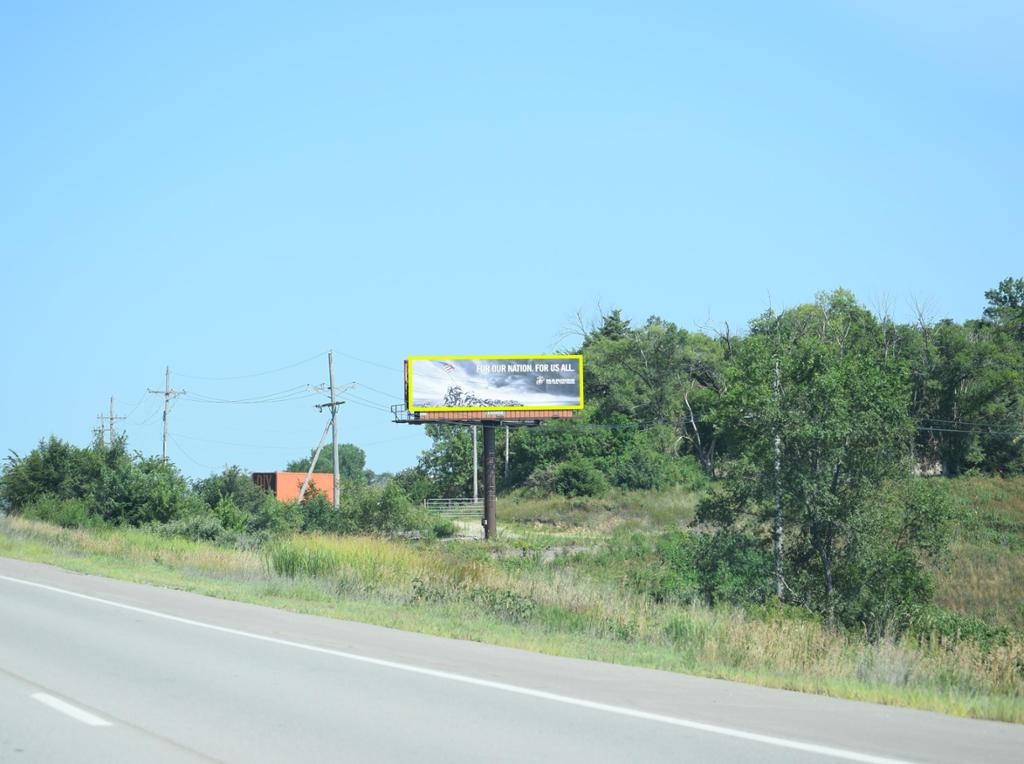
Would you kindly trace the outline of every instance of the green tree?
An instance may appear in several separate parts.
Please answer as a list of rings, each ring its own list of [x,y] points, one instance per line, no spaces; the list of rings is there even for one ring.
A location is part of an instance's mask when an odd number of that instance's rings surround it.
[[[922,322],[905,343],[903,353],[908,362],[912,384],[911,407],[919,428],[915,449],[921,461],[941,463],[943,474],[953,477],[971,468],[1004,473],[1020,470],[1024,463],[1024,441],[1019,434],[1024,424],[1024,350],[1002,326],[985,321],[969,321],[962,325],[944,319],[933,326]]]
[[[253,481],[250,473],[239,466],[225,467],[222,473],[193,482],[193,491],[209,508],[214,508],[224,501],[228,501],[246,516],[252,516],[259,511],[269,493]]]
[[[585,396],[596,423],[610,423],[618,418],[673,427],[677,439],[669,454],[682,449],[693,454],[709,476],[713,476],[718,452],[717,433],[707,416],[709,409],[725,389],[724,360],[731,345],[728,340],[718,341],[701,334],[688,332],[656,316],[650,317],[642,328],[634,328],[614,309],[599,328],[587,334],[580,351],[585,355]]]
[[[0,478],[0,502],[6,511],[16,515],[35,500],[45,495],[62,499],[90,499],[104,467],[116,468],[130,461],[125,453],[123,440],[117,442],[110,452],[98,442],[89,448],[81,448],[52,436],[43,440],[24,458],[12,451],[5,460]]]
[[[1024,278],[1006,278],[994,289],[986,291],[985,295],[988,305],[984,310],[984,319],[1007,333],[1018,343],[1024,344]]]
[[[433,440],[431,447],[422,453],[418,461],[418,471],[430,480],[434,488],[434,497],[464,497],[472,494],[473,463],[471,430],[467,427],[456,427],[433,424],[427,424],[426,429],[427,435]]]
[[[341,443],[338,448],[339,456],[339,474],[343,481],[369,481],[365,473],[366,455],[362,448],[350,443]],[[317,460],[314,472],[333,474],[333,455],[331,447],[327,446],[321,452]],[[312,449],[308,457],[292,461],[287,464],[286,470],[292,472],[307,472],[316,449]]]
[[[820,296],[817,302],[776,315],[770,312],[754,322],[729,371],[728,390],[715,409],[715,423],[728,433],[737,450],[721,490],[700,505],[698,518],[725,527],[747,526],[755,533],[768,526],[775,564],[775,591],[779,597],[792,596],[817,609],[833,621],[841,588],[839,559],[848,549],[852,519],[867,505],[882,482],[904,478],[909,474],[907,458],[912,431],[903,366],[883,353],[879,323],[844,290]]]

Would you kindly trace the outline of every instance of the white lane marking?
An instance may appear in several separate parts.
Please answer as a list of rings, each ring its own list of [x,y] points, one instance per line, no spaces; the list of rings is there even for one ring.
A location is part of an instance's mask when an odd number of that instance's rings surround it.
[[[36,692],[31,695],[32,698],[56,710],[85,724],[92,726],[101,727],[112,726],[111,722],[105,720],[95,715],[77,707],[49,694],[41,692]]]
[[[42,589],[101,604],[166,620],[260,641],[338,657],[359,662],[550,701],[724,736],[866,764],[916,764],[910,761],[863,753],[851,750],[751,732],[743,730],[567,696],[535,689],[360,655],[212,624],[88,595],[36,582],[0,575],[0,579]]]

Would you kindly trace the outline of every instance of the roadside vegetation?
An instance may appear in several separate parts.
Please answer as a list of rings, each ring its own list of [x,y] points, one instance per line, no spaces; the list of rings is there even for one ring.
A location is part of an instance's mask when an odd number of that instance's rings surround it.
[[[1019,613],[1024,582],[1007,566],[1024,540],[1024,529],[1006,524],[1024,502],[1024,479],[972,478],[946,483],[954,494],[999,496],[997,501],[965,509],[952,532],[974,563],[969,607],[943,601],[943,592],[958,592],[960,572],[955,561],[934,568],[938,604],[897,637],[875,638],[856,630],[828,628],[814,612],[794,605],[707,603],[705,586],[726,596],[744,585],[705,568],[699,539],[709,537],[692,527],[696,497],[680,501],[645,492],[595,501],[554,498],[498,502],[504,537],[496,544],[462,540],[306,533],[236,539],[233,543],[189,539],[158,526],[65,528],[24,517],[0,518],[0,554],[59,565],[73,569],[312,613],[565,655],[734,679],[772,686],[1007,721],[1024,722],[1024,639],[1003,603],[1016,595]]]
[[[1008,279],[986,294],[989,306],[977,321],[900,324],[872,315],[841,289],[779,314],[769,311],[752,321],[747,336],[691,334],[655,316],[636,329],[615,310],[581,333],[587,409],[572,420],[512,433],[509,476],[501,483],[496,544],[459,537],[460,527],[421,508],[424,497],[467,496],[472,464],[468,431],[430,426],[432,444],[415,466],[396,475],[371,474],[357,445],[343,446],[341,508],[314,493],[301,504],[279,503],[237,466],[198,481],[187,481],[172,464],[129,452],[124,439],[78,447],[51,436],[26,456],[9,455],[0,475],[0,555],[319,614],[578,657],[674,670],[978,717],[1024,721],[1024,282]],[[288,467],[303,471],[310,462],[299,458]]]

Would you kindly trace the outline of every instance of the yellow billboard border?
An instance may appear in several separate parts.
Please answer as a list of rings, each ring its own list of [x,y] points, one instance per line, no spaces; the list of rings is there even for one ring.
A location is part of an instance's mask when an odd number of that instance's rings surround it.
[[[580,410],[584,409],[583,354],[540,354],[538,355],[455,355],[411,356],[407,358],[408,366],[407,393],[409,398],[406,402],[407,408],[410,412],[446,412],[469,411],[534,411],[557,410]],[[485,407],[414,407],[412,402],[413,394],[413,361],[418,360],[436,361],[441,360],[499,360],[502,359],[579,359],[579,396],[580,404],[576,406],[546,406],[514,407],[505,406]]]

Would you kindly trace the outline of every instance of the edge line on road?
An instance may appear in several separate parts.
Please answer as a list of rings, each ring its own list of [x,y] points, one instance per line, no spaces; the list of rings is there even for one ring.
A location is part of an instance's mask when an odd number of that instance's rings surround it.
[[[0,579],[170,621],[278,645],[329,655],[363,663],[565,704],[694,730],[724,736],[866,764],[917,764],[907,760],[890,758],[836,747],[769,735],[610,704],[465,675],[372,657],[208,623],[89,595],[45,584],[0,574]],[[110,723],[94,717],[104,725]]]
[[[50,694],[42,692],[34,692],[30,697],[47,706],[78,721],[90,726],[99,727],[110,727],[112,723]]]

